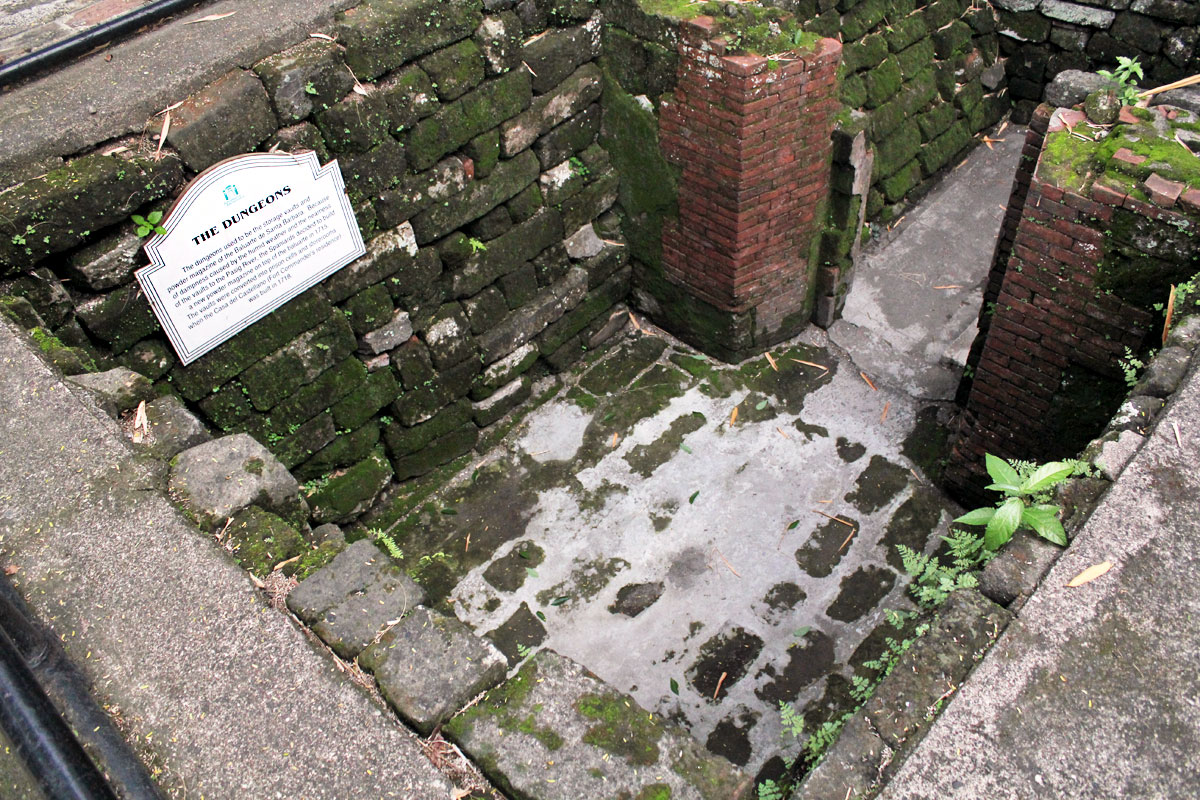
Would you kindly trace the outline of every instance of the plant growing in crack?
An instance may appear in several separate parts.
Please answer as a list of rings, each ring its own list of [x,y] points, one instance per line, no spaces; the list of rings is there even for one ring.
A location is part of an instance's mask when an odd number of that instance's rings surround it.
[[[1010,540],[1018,528],[1028,528],[1049,541],[1064,547],[1067,543],[1066,535],[1058,516],[1061,510],[1059,506],[1043,502],[1048,491],[1071,476],[1077,470],[1073,462],[1050,462],[1041,466],[1027,465],[1020,472],[1013,464],[990,454],[985,454],[985,465],[988,473],[994,482],[985,488],[1001,492],[1005,497],[993,508],[978,508],[954,520],[960,524],[985,527],[983,543],[987,550],[996,551]]]
[[[166,229],[159,224],[163,218],[163,212],[156,210],[148,213],[145,217],[138,214],[131,215],[131,219],[137,226],[136,233],[139,238],[144,238],[148,236],[152,233],[162,235],[167,233]]]
[[[1119,56],[1117,58],[1118,66],[1114,71],[1098,70],[1097,74],[1115,83],[1117,95],[1122,105],[1135,105],[1139,99],[1138,84],[1136,79],[1145,78],[1139,59]]]

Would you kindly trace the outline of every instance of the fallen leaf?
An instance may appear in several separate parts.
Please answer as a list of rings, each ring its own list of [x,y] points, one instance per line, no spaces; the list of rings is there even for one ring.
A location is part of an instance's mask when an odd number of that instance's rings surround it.
[[[680,444],[680,449],[684,451],[685,453],[692,454],[692,451],[690,447],[683,443]]]
[[[611,439],[610,444],[610,449],[615,448],[618,442],[619,438],[618,433],[614,432]]]
[[[932,288],[936,290],[949,290],[960,289],[964,286],[955,284],[951,284],[949,285],[943,285],[933,286]]]
[[[800,520],[797,519],[790,523],[787,527],[788,531],[789,530],[795,529],[798,525],[800,521]]]
[[[794,358],[791,359],[791,360],[798,363],[820,369],[827,372],[830,370],[827,366],[817,363]]]
[[[213,14],[192,20],[187,20],[181,23],[185,25],[215,21],[229,17],[237,13],[236,11],[225,12],[227,13]]]
[[[553,606],[560,606],[565,603],[570,599],[568,596],[559,596],[551,600],[550,605]]]
[[[694,504],[694,503],[700,492],[697,489],[689,498],[689,504]]]
[[[323,33],[309,33],[310,38],[314,38],[328,41],[332,42],[335,41],[334,37]]]
[[[1098,578],[1106,573],[1112,568],[1113,564],[1109,561],[1105,561],[1087,568],[1077,575],[1067,583],[1067,586],[1072,588],[1080,586],[1090,582]]]
[[[738,407],[735,406],[732,411],[730,417],[730,424],[731,426],[736,423],[737,418],[738,414]]]
[[[9,564],[4,569],[4,574],[10,576],[15,574],[20,570],[19,566],[13,564]]]
[[[784,438],[790,441],[790,436],[781,428],[777,426],[776,431]]]
[[[679,684],[675,678],[670,678],[669,683],[670,689],[673,694],[678,695],[679,693]]]
[[[157,161],[161,158],[162,149],[166,142],[171,126],[171,115],[169,109],[164,115],[163,123],[160,132],[157,148],[153,159]]]
[[[890,401],[886,402],[882,412],[880,422],[882,423],[886,421],[890,407]]]
[[[875,385],[867,375],[865,372],[860,372],[861,377],[873,391],[878,391]]]
[[[762,410],[767,407],[768,401],[764,399],[755,406],[756,410]]]
[[[764,355],[767,360],[774,371],[778,371],[778,367],[776,361],[769,352],[765,352]]]

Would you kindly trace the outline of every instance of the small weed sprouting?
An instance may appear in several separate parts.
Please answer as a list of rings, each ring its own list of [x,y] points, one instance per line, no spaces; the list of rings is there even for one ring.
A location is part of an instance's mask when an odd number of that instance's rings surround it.
[[[368,530],[368,535],[375,541],[383,544],[389,555],[396,560],[404,560],[404,554],[402,550],[388,533],[373,528]]]
[[[913,579],[909,586],[909,591],[921,606],[929,608],[941,605],[951,593],[960,589],[976,588],[978,581],[973,573],[985,564],[993,553],[985,548],[983,538],[965,531],[954,530],[943,539],[950,548],[951,563],[947,566],[935,556],[924,555],[904,545],[897,545],[904,569]]]
[[[1050,462],[1043,465],[1023,464],[1020,472],[1013,464],[990,454],[985,454],[985,466],[994,483],[985,488],[1003,493],[1004,497],[995,508],[978,508],[954,520],[960,524],[985,527],[984,544],[987,550],[996,551],[1010,540],[1018,528],[1026,527],[1054,544],[1066,547],[1067,537],[1058,516],[1061,509],[1056,505],[1042,502],[1050,489],[1073,475],[1077,471],[1075,462]]]
[[[1136,357],[1129,347],[1125,347],[1125,357],[1118,359],[1118,363],[1122,371],[1126,383],[1130,388],[1136,385],[1140,371],[1145,368],[1145,363]]]
[[[475,237],[471,237],[466,241],[470,247],[473,255],[474,254],[487,251],[487,245],[481,240]]]
[[[1118,65],[1115,71],[1103,70],[1098,70],[1098,75],[1115,83],[1118,98],[1122,105],[1135,105],[1139,99],[1138,84],[1136,79],[1144,78],[1143,70],[1138,59],[1119,56],[1117,58]]]
[[[157,210],[148,213],[145,217],[138,214],[131,215],[132,222],[137,225],[136,233],[139,238],[144,238],[148,236],[152,233],[162,235],[167,233],[166,229],[159,224],[163,218],[163,213]]]

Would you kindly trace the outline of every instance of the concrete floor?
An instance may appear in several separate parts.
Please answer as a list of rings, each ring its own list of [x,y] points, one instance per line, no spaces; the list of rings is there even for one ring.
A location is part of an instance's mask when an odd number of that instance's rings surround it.
[[[805,711],[810,727],[848,706],[849,678],[891,632],[884,609],[910,607],[895,544],[935,545],[955,512],[929,480],[945,435],[935,419],[962,371],[1023,133],[1010,127],[995,150],[980,148],[883,242],[867,251],[841,321],[828,334],[815,328],[764,356],[731,367],[714,363],[650,327],[568,376],[567,389],[533,412],[460,483],[392,528],[409,559],[445,563],[445,594],[461,619],[494,637],[516,657],[546,646],[581,663],[643,705],[686,724],[700,741],[754,773],[778,753],[795,753],[796,743],[781,740],[780,700]]]

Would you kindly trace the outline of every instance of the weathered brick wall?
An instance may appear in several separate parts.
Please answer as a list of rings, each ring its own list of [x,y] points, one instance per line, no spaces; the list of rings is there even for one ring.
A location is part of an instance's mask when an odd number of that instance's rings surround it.
[[[1010,88],[1015,104],[1015,118],[1024,122],[1042,99],[1044,87],[1059,73],[1067,69],[1089,70],[1114,67],[1118,56],[1138,58],[1146,73],[1145,86],[1157,86],[1200,72],[1200,51],[1196,51],[1200,7],[1192,0],[990,0],[998,12],[1001,49],[1007,60]]]
[[[611,307],[628,294],[629,270],[613,213],[617,180],[596,140],[600,121],[600,21],[590,0],[402,0],[368,0],[336,17],[332,41],[311,38],[245,70],[235,69],[172,110],[172,125],[160,159],[149,139],[97,144],[91,152],[68,153],[65,167],[0,194],[0,293],[26,297],[38,314],[24,320],[67,371],[126,365],[183,398],[217,430],[250,432],[304,480],[344,469],[322,492],[327,518],[343,522],[360,513],[389,482],[417,476],[468,452],[531,392],[531,376],[564,368],[599,340]],[[366,243],[368,254],[186,367],[180,367],[132,275],[146,261],[129,215],[167,207],[189,178],[224,157],[269,148],[315,150],[322,160],[338,159]]]
[[[843,60],[829,199],[820,215],[810,306],[817,324],[830,325],[843,305],[866,220],[889,222],[928,187],[935,174],[959,161],[978,133],[999,121],[1010,108],[994,13],[989,5],[961,0],[789,0],[774,4],[793,13],[804,30],[843,42]],[[622,202],[634,266],[635,301],[668,328],[696,341],[701,337],[728,343],[730,358],[753,350],[756,322],[748,318],[722,318],[711,306],[675,292],[666,278],[662,252],[653,242],[662,222],[678,213],[678,195],[649,197],[634,187],[623,187]],[[633,0],[605,0],[605,63],[612,79],[609,95],[645,96],[645,108],[628,110],[654,122],[663,102],[688,72],[682,68],[679,30],[673,19]],[[641,163],[621,170],[629,184],[646,171]],[[737,20],[754,12],[734,7],[713,10]],[[677,191],[676,177],[659,166],[668,190]],[[657,137],[630,138],[642,147],[658,147]],[[710,13],[706,5],[685,8],[685,13]],[[630,126],[613,126],[612,136],[619,139]]]
[[[1164,109],[1124,111],[1121,124],[1098,138],[1079,112],[1058,112],[1047,129],[1044,146],[1028,187],[1006,267],[1000,274],[1000,286],[980,345],[961,425],[946,474],[948,487],[967,498],[978,499],[985,482],[981,467],[984,453],[1030,460],[1067,457],[1076,454],[1065,442],[1091,437],[1084,415],[1068,416],[1088,375],[1121,387],[1123,356],[1142,353],[1162,318],[1155,310],[1167,301],[1171,286],[1192,277],[1200,267],[1200,257],[1194,245],[1200,208],[1200,172],[1174,136],[1194,119],[1186,112]],[[1124,394],[1120,391],[1107,402],[1106,420]],[[1043,107],[1034,120],[1046,120],[1049,109]],[[1161,148],[1174,143],[1178,154]],[[1154,160],[1154,154],[1166,154],[1164,162]]]
[[[836,72],[842,47],[835,39],[820,40],[811,52],[798,52],[775,66],[766,57],[728,55],[709,17],[700,17],[686,23],[680,48],[680,74],[673,98],[662,107],[659,136],[665,157],[681,169],[678,218],[666,221],[663,232],[663,268],[668,279],[715,308],[735,314],[753,311],[754,344],[764,346],[800,332],[810,317],[812,274],[809,253],[828,191],[831,136],[836,109]]]

